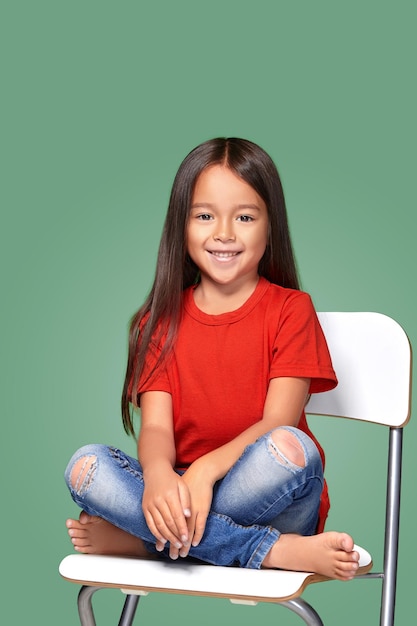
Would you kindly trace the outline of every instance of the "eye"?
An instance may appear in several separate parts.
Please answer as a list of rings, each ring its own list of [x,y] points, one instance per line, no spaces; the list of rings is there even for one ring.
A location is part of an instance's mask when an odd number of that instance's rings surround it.
[[[212,217],[210,214],[198,214],[200,215],[196,215],[196,218],[201,221],[208,221],[213,218]]]
[[[252,216],[248,215],[240,215],[237,219],[237,220],[242,222],[247,223],[254,221],[254,219]]]

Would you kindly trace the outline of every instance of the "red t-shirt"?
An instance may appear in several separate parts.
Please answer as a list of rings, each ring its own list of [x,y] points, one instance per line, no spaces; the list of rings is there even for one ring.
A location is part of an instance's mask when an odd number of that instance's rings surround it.
[[[256,289],[246,302],[236,310],[218,315],[205,314],[194,303],[193,288],[187,289],[184,294],[182,319],[171,357],[164,365],[157,367],[152,376],[139,385],[139,393],[151,390],[165,391],[172,395],[177,467],[186,468],[197,458],[227,442],[261,419],[270,379],[280,377],[303,377],[311,379],[310,393],[327,391],[335,387],[337,382],[324,336],[309,295],[303,292],[280,287],[260,278]],[[322,530],[330,507],[326,485],[322,497],[318,530]],[[303,413],[298,426],[316,442],[324,463],[324,452],[309,429]],[[150,356],[148,367],[155,358]]]

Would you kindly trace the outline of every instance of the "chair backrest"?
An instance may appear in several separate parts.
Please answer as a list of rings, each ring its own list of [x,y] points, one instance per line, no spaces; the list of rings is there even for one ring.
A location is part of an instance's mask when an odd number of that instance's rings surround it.
[[[313,394],[306,408],[306,413],[344,417],[377,423],[392,427],[401,427],[406,424],[410,416],[411,354],[411,347],[406,334],[399,324],[386,315],[369,312],[328,312],[317,314],[326,337],[339,384],[334,390],[325,393]]]

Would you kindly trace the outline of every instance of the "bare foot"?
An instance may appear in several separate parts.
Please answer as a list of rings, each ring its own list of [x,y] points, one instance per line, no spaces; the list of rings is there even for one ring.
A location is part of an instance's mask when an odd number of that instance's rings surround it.
[[[303,536],[291,534],[282,534],[263,561],[263,568],[278,568],[298,571],[313,572],[331,578],[342,580],[350,580],[358,573],[359,561],[359,554],[354,549],[353,539],[347,533],[331,532],[327,532],[312,536]]]
[[[69,519],[66,522],[68,533],[76,551],[86,554],[99,554],[142,557],[152,557],[151,553],[147,551],[141,539],[135,537],[104,520],[98,517],[91,516],[84,512],[81,512],[79,520]]]

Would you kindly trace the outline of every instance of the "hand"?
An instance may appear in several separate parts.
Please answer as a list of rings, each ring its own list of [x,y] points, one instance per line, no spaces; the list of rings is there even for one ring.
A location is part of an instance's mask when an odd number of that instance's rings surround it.
[[[189,541],[178,551],[181,557],[187,556],[191,545],[195,547],[199,544],[203,536],[213,497],[213,485],[207,478],[207,474],[204,469],[204,462],[199,459],[192,464],[182,476],[182,480],[187,487],[191,501],[191,514],[188,519],[188,529]]]
[[[191,514],[191,501],[187,484],[171,468],[164,470],[154,469],[145,476],[145,485],[142,506],[146,521],[150,530],[155,537],[157,550],[162,551],[166,543],[170,542],[170,558],[177,558],[179,550],[189,543],[189,534],[187,519]]]

